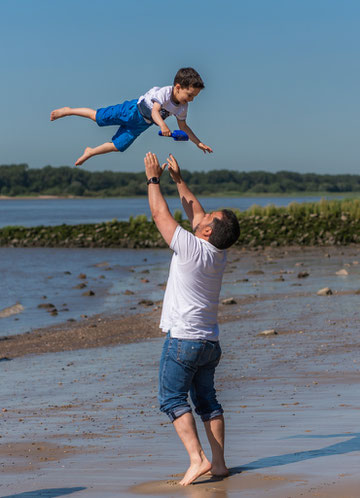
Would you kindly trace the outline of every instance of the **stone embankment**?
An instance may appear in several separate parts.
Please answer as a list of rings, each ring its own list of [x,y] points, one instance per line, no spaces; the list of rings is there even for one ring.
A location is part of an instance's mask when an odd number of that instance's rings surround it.
[[[298,245],[302,246],[331,245],[346,245],[352,243],[360,243],[360,200],[334,201],[323,200],[317,203],[291,204],[287,207],[268,206],[264,208],[254,206],[245,212],[236,211],[240,224],[241,232],[237,245],[253,248],[271,246],[281,246]],[[146,216],[138,216],[135,218],[131,217],[127,222],[114,220],[108,222],[93,224],[49,226],[39,226],[30,228],[10,226],[0,229],[0,246],[15,247],[91,247],[148,248],[162,248],[166,246],[154,223],[148,220]],[[181,213],[177,212],[175,216],[177,220],[185,228],[190,229],[189,222],[181,219]]]

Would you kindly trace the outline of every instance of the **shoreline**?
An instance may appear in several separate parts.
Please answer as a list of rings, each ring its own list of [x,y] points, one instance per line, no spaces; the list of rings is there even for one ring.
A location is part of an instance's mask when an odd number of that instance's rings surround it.
[[[224,275],[223,287],[230,284],[220,298],[218,313],[218,324],[237,321],[252,315],[252,307],[265,306],[273,299],[287,299],[290,294],[299,299],[319,298],[316,293],[322,285],[314,286],[312,273],[308,278],[299,278],[297,274],[301,274],[304,268],[310,270],[306,265],[295,262],[308,259],[318,258],[322,265],[335,265],[337,269],[345,267],[343,261],[348,261],[345,265],[351,274],[359,268],[356,257],[360,250],[360,245],[321,247],[301,247],[291,246],[278,248],[250,249],[233,248],[229,250],[227,268]],[[66,321],[56,324],[37,327],[30,331],[0,336],[0,361],[7,358],[11,359],[23,356],[95,348],[139,342],[154,338],[164,337],[164,333],[159,328],[162,300],[158,300],[148,307],[129,314],[125,312],[99,313],[85,317],[80,321]],[[332,299],[338,297],[356,298],[359,291],[356,279],[352,289],[336,288],[351,277],[337,277],[334,272],[331,285],[333,293]],[[260,282],[264,277],[268,287],[272,282],[277,290],[275,295],[267,287],[258,295]],[[236,305],[226,305],[222,301],[232,297]],[[295,263],[294,270],[285,269]],[[278,269],[274,272],[276,260]],[[135,278],[139,274],[134,272]],[[319,273],[317,279],[322,278]],[[245,289],[245,294],[240,290]]]
[[[37,355],[49,353],[53,353],[111,346],[121,344],[126,344],[138,342],[164,335],[158,327],[160,311],[157,309],[146,312],[130,315],[113,315],[109,317],[102,314],[92,316],[81,322],[66,322],[48,327],[38,328],[33,331],[0,337],[0,362],[29,355]]]
[[[142,342],[152,339],[166,336],[159,327],[161,310],[161,303],[154,303],[156,307],[146,312],[141,312],[129,315],[118,315],[114,314],[109,316],[102,314],[93,315],[80,322],[65,322],[51,326],[38,328],[32,331],[11,335],[0,336],[0,361],[7,361],[29,355],[40,355],[50,353],[55,353],[113,346],[121,344],[128,344]],[[239,320],[239,312],[232,312],[231,307],[219,304],[219,324]]]
[[[253,248],[297,246],[344,246],[360,242],[360,226],[359,221],[360,199],[324,200],[317,202],[290,203],[287,207],[270,205],[263,207],[254,205],[244,211],[234,210],[240,224],[240,235],[235,245],[239,247]],[[115,219],[105,222],[26,227],[22,226],[5,226],[0,229],[0,247],[99,247],[130,248],[162,248],[167,247],[153,220],[144,215],[130,216],[128,221],[119,221]],[[185,229],[190,230],[189,221],[184,219],[180,210],[174,212],[175,220]]]
[[[199,194],[198,198],[221,198],[225,197],[234,198],[275,198],[312,197],[324,197],[324,196],[336,199],[337,198],[355,198],[360,197],[360,192],[341,192],[337,193],[329,192],[304,192],[300,191],[280,193],[269,193],[265,192],[261,193],[240,193],[231,191],[229,192],[222,192],[214,194]],[[146,195],[113,196],[87,196],[65,195],[55,195],[39,194],[41,195],[27,196],[12,196],[0,195],[0,200],[51,200],[82,199],[86,200],[95,199],[112,199],[147,198]],[[166,197],[174,198],[178,198],[178,195],[166,195]]]

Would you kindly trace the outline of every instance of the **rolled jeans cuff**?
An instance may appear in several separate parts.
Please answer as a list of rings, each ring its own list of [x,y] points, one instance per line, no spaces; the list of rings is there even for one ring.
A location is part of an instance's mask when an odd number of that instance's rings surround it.
[[[215,418],[223,414],[224,412],[225,411],[221,408],[205,414],[198,413],[198,411],[195,411],[201,416],[201,420],[204,422],[206,422]]]
[[[181,405],[183,406],[178,406],[173,409],[166,411],[166,413],[170,419],[171,422],[173,422],[178,418],[182,416],[183,414],[187,413],[192,412],[191,407],[187,405]]]

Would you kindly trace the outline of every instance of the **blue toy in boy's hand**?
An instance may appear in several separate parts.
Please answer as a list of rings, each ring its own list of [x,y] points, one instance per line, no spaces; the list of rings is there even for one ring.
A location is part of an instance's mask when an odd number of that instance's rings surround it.
[[[171,133],[170,137],[171,137],[176,141],[188,141],[189,139],[187,133],[181,130],[175,130]],[[160,131],[157,133],[161,136],[163,136],[161,131]]]

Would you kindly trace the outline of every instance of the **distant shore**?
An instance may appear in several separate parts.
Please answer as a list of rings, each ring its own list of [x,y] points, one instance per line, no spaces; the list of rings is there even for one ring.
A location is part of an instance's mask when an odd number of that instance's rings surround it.
[[[330,200],[323,199],[318,202],[291,203],[286,207],[277,207],[273,205],[262,207],[254,205],[245,211],[235,210],[240,226],[240,236],[236,244],[241,247],[254,248],[285,246],[326,246],[355,244],[360,243],[360,199],[340,200],[336,199]],[[87,223],[75,225],[37,226],[33,227],[7,226],[0,229],[0,247],[45,247],[132,248],[162,248],[167,246],[152,220],[145,215],[133,216],[127,221],[114,220],[95,224]],[[176,210],[174,214],[175,220],[186,229],[191,229],[188,220],[183,220],[181,210]]]
[[[330,197],[335,199],[338,198],[356,198],[360,197],[360,192],[341,192],[337,193],[327,192],[304,192],[300,191],[281,193],[245,193],[233,192],[229,192],[221,192],[209,194],[199,194],[198,197],[220,198],[225,197],[254,198],[269,198],[278,197],[282,198],[305,197]],[[64,195],[40,195],[26,196],[22,195],[18,196],[12,196],[0,195],[0,200],[40,200],[63,199],[94,199],[139,198],[146,198],[146,195],[112,196],[103,196],[99,195],[89,196]],[[166,195],[166,197],[177,197],[177,195]]]
[[[26,196],[8,196],[0,195],[0,200],[39,200],[60,199],[72,199],[77,198],[76,196],[68,195],[64,196],[46,195]]]

